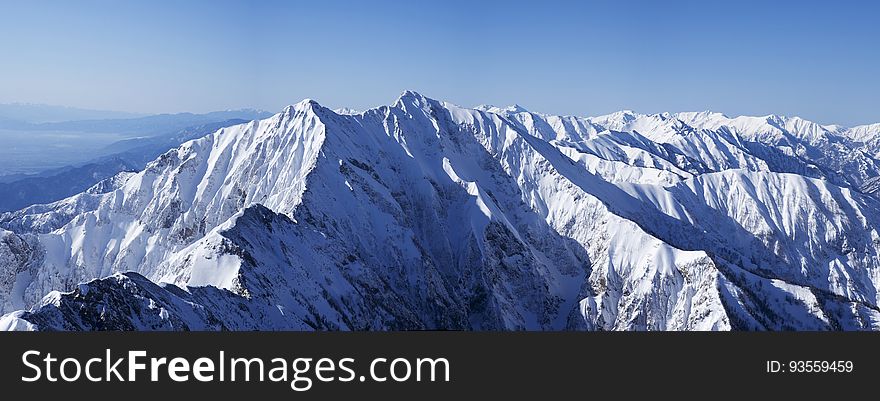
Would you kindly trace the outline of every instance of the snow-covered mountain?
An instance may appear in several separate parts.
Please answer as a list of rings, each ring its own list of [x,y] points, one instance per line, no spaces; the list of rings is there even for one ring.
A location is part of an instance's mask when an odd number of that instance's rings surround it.
[[[163,154],[139,173],[120,176],[71,198],[5,215],[0,226],[0,304],[2,329],[320,329],[324,330],[449,329],[581,330],[880,329],[880,236],[880,202],[876,197],[880,127],[821,126],[801,119],[774,116],[729,118],[718,113],[640,114],[627,111],[591,118],[542,115],[518,106],[463,108],[406,91],[394,104],[360,112],[335,112],[307,99],[267,119],[221,129]]]

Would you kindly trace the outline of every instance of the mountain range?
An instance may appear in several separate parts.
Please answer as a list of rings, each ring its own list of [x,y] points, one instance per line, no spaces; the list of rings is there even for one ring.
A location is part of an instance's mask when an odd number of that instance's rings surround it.
[[[0,125],[12,122],[45,123],[81,120],[113,119],[134,118],[145,117],[142,114],[116,111],[96,110],[52,105],[28,103],[2,103],[0,106]]]
[[[730,117],[713,112],[644,114],[625,111],[597,117],[557,116],[530,112],[521,106],[465,108],[406,91],[393,104],[364,111],[334,111],[307,99],[266,119],[225,127],[164,152],[138,172],[123,172],[67,199],[0,214],[0,323],[1,330],[403,330],[416,329],[513,330],[880,330],[880,236],[876,230],[880,221],[880,124],[856,127],[821,125],[794,116]]]

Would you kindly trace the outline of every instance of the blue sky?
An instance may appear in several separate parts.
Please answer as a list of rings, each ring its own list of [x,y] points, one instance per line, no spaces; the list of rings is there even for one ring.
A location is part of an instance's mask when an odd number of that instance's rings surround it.
[[[252,106],[273,111],[307,97],[331,107],[363,108],[391,103],[404,88],[463,105],[519,103],[532,110],[557,114],[596,115],[627,108],[642,112],[713,110],[733,115],[793,114],[824,123],[857,124],[880,121],[878,65],[880,58],[880,2],[866,1],[515,1],[310,1],[271,2],[195,1],[52,1],[2,1],[4,21],[0,26],[0,102],[29,102],[139,112],[204,111]]]

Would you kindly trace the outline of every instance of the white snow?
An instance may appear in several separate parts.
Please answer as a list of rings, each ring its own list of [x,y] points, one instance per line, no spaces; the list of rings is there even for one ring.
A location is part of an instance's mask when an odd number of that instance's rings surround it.
[[[50,291],[122,271],[136,271],[151,280],[186,287],[216,287],[251,297],[264,296],[280,327],[304,325],[313,312],[335,327],[350,328],[338,310],[342,301],[350,313],[382,320],[363,298],[361,285],[389,286],[407,314],[429,321],[427,297],[448,310],[460,310],[487,275],[492,308],[502,328],[644,330],[721,330],[735,328],[830,328],[832,319],[847,328],[877,328],[880,279],[880,203],[857,189],[880,172],[874,156],[880,152],[877,125],[851,128],[819,125],[794,116],[730,117],[714,112],[640,114],[628,110],[597,117],[554,116],[530,112],[521,106],[464,108],[406,91],[394,104],[360,112],[326,109],[308,98],[265,120],[226,128],[171,150],[107,194],[81,196],[10,215],[6,227],[20,227],[20,233],[0,233],[12,245],[0,246],[0,271],[13,272],[0,288],[1,312],[61,301],[61,295]],[[258,204],[290,220],[279,222],[248,208]],[[3,328],[29,328],[17,315],[5,315]],[[57,230],[28,235],[27,230],[70,219]],[[489,324],[471,310],[471,329]],[[26,250],[39,248],[46,257],[30,260]],[[439,283],[456,277],[455,291]],[[174,311],[160,309],[160,318],[168,321]],[[819,299],[823,293],[836,294],[841,299]],[[858,318],[839,311],[857,310]]]

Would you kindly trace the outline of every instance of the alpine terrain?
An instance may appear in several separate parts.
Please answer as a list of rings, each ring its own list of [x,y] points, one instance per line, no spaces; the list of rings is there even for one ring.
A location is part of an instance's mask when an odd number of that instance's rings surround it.
[[[361,330],[456,329],[473,330],[880,330],[880,125],[855,127],[825,126],[795,117],[731,117],[711,112],[645,115],[627,111],[591,118],[536,114],[517,106],[464,108],[407,91],[393,104],[364,111],[332,110],[307,99],[269,118],[226,127],[167,151],[138,172],[123,172],[67,199],[0,214],[0,324],[5,330]]]

